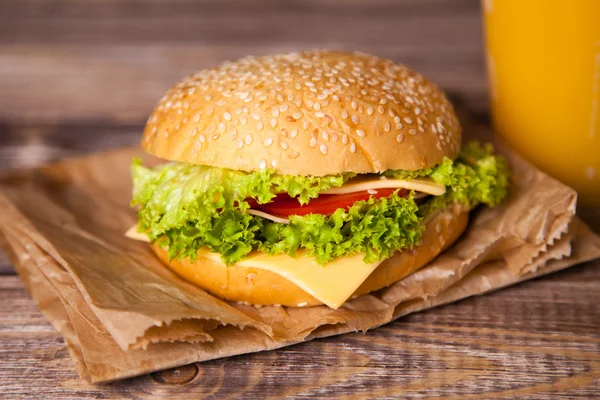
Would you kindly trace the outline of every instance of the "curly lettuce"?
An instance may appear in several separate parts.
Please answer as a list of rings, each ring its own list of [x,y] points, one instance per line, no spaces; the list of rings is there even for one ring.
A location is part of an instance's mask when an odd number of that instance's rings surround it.
[[[329,216],[318,214],[311,214],[303,216],[291,216],[288,225],[268,221],[263,225],[262,234],[264,240],[259,247],[260,250],[273,254],[285,253],[294,256],[299,248],[307,249],[309,254],[322,264],[339,257],[360,253],[364,254],[364,261],[368,263],[390,257],[394,251],[400,248],[411,248],[418,243],[422,232],[421,218],[417,214],[418,207],[412,195],[407,198],[400,197],[396,192],[390,196],[378,200],[372,199],[357,202],[347,210],[339,209]]]
[[[161,245],[168,248],[170,257],[195,259],[198,249],[205,247],[220,254],[224,262],[229,265],[241,259],[254,250],[275,254],[285,253],[294,256],[299,249],[304,249],[320,263],[324,264],[336,258],[361,253],[366,263],[390,257],[395,250],[411,248],[418,244],[422,231],[422,221],[427,214],[446,207],[452,203],[460,203],[472,208],[480,204],[495,206],[506,195],[508,183],[508,169],[504,158],[494,155],[492,146],[481,146],[475,143],[465,146],[457,160],[446,159],[436,167],[413,171],[391,170],[383,173],[387,176],[404,179],[429,178],[446,186],[446,193],[417,206],[412,195],[407,198],[400,197],[397,193],[385,198],[357,202],[347,210],[339,209],[331,215],[311,214],[303,216],[291,216],[289,224],[276,223],[247,213],[249,206],[247,199],[251,198],[262,204],[269,202],[279,193],[286,193],[304,204],[330,188],[340,186],[356,174],[345,174],[320,177],[304,177],[280,175],[271,170],[247,172],[181,163],[169,163],[153,168],[144,167],[137,158],[132,164],[133,184],[132,206],[138,206],[139,229]]]
[[[463,147],[459,156],[455,162],[446,158],[442,163],[436,166],[428,176],[436,182],[446,186],[446,191],[444,195],[433,198],[421,207],[421,213],[425,214],[445,207],[452,202],[462,204],[471,209],[481,204],[492,207],[497,205],[507,195],[509,180],[509,171],[507,163],[504,157],[495,155],[492,144],[482,146],[476,142],[472,142]]]
[[[140,159],[134,159],[132,164],[133,188],[132,206],[141,206],[138,214],[140,225],[154,239],[169,231],[184,226],[188,221],[200,219],[201,223],[217,214],[221,214],[233,210],[245,210],[249,207],[246,198],[252,198],[262,204],[270,202],[277,193],[285,193],[298,199],[301,204],[305,204],[320,193],[332,187],[338,187],[355,175],[350,173],[320,177],[306,176],[288,176],[275,174],[272,170],[245,172],[206,166],[181,163],[168,163],[152,168],[144,167]]]

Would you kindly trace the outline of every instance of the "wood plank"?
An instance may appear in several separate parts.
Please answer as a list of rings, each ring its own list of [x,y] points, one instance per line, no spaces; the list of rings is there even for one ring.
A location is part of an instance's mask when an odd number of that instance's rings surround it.
[[[428,76],[444,88],[462,93],[472,108],[484,109],[487,103],[478,1],[464,0],[452,2],[438,0],[368,1],[274,1],[236,2],[201,1],[150,2],[141,7],[137,1],[85,3],[61,0],[53,2],[33,1],[5,2],[0,13],[0,62],[3,72],[0,76],[0,120],[50,121],[97,119],[141,124],[164,91],[181,78],[197,70],[250,54],[257,55],[275,52],[319,48],[354,49],[373,53],[403,62]]]
[[[486,111],[487,101],[478,0],[370,0],[261,0],[246,2],[231,0],[118,1],[34,0],[3,0],[0,9],[0,172],[84,153],[138,143],[140,131],[151,108],[165,90],[182,77],[197,70],[246,55],[326,47],[367,51],[406,63],[448,90],[461,94],[471,110]],[[257,397],[326,398],[339,396],[423,398],[437,396],[444,399],[495,398],[590,398],[600,396],[600,317],[599,300],[600,260],[502,291],[411,316],[363,335],[353,334],[320,340],[272,352],[247,355],[189,366],[108,385],[90,386],[78,379],[61,338],[37,310],[4,255],[0,253],[0,398],[68,398]],[[587,210],[586,214],[598,219],[598,210]]]
[[[250,398],[290,396],[295,399],[309,396],[327,398],[351,393],[357,396],[378,397],[402,394],[408,398],[439,396],[444,399],[495,398],[519,397],[524,399],[587,398],[600,392],[600,309],[596,306],[600,299],[596,283],[600,277],[600,262],[595,262],[490,294],[407,317],[366,334],[352,334],[320,340],[271,352],[253,354],[213,361],[106,385],[92,386],[78,380],[61,339],[41,316],[16,277],[0,276],[0,384],[6,397],[15,399],[47,396],[77,398],[104,398],[182,396],[246,397]]]

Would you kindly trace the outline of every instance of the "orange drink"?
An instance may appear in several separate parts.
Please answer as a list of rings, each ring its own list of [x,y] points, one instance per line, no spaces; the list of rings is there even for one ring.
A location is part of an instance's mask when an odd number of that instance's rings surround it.
[[[581,204],[600,205],[600,0],[486,0],[482,1],[486,33],[492,116],[495,129],[510,145],[539,167],[577,190]]]

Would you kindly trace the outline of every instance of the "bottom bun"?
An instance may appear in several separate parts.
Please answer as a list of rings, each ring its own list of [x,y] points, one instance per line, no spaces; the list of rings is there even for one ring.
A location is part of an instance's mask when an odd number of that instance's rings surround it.
[[[151,245],[153,250],[160,259],[179,276],[216,296],[227,300],[259,305],[281,305],[293,307],[322,305],[322,303],[290,281],[273,272],[257,268],[236,266],[225,267],[224,265],[200,256],[192,263],[187,258],[182,260],[169,260],[168,252],[155,243]],[[413,249],[398,252],[377,267],[354,293],[353,297],[379,290],[392,284],[423,267],[456,241],[465,229],[468,222],[468,212],[458,207],[453,207],[434,214],[426,221],[421,244]]]

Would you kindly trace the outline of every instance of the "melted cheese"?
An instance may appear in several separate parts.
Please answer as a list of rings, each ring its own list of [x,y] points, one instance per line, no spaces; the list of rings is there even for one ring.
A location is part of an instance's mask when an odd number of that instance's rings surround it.
[[[428,179],[415,179],[411,180],[391,179],[384,179],[374,176],[358,177],[350,180],[340,187],[331,188],[323,192],[325,194],[344,194],[363,191],[382,189],[403,189],[412,190],[438,196],[444,194],[446,190],[445,186]]]
[[[358,255],[339,258],[323,266],[317,263],[314,258],[300,254],[296,257],[291,257],[287,255],[270,255],[255,251],[234,265],[228,267],[222,262],[219,254],[211,252],[207,249],[202,249],[198,251],[200,257],[208,258],[224,268],[249,267],[271,271],[290,281],[329,307],[336,309],[340,307],[381,263],[382,261],[368,264],[363,262],[363,255]],[[148,237],[144,234],[137,232],[137,225],[127,231],[126,236],[136,240],[149,241]]]
[[[330,307],[336,309],[344,303],[379,265],[382,261],[369,264],[363,262],[363,254],[339,258],[328,263],[324,266],[317,263],[314,258],[300,254],[296,257],[291,257],[287,255],[270,255],[256,251],[239,261],[233,266],[228,267],[222,263],[219,254],[202,249],[199,253],[200,256],[208,258],[223,265],[224,268],[249,267],[271,271],[290,281],[315,298]]]

